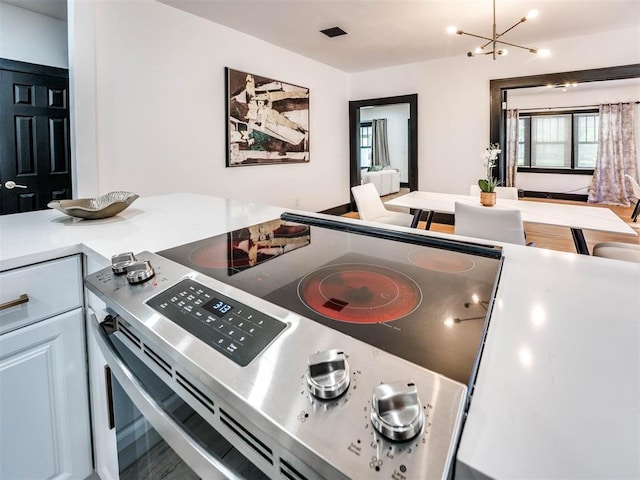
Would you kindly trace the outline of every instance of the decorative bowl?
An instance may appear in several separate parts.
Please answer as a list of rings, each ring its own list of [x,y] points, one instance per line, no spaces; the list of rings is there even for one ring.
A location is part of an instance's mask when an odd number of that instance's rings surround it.
[[[47,206],[73,217],[88,219],[99,219],[111,217],[121,212],[140,196],[131,192],[119,191],[114,191],[96,198],[69,200],[56,200],[49,202]]]

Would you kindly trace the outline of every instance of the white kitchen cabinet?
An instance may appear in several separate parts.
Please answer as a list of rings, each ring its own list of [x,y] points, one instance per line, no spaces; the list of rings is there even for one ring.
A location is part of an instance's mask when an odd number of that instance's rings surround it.
[[[56,315],[82,306],[82,273],[80,255],[76,255],[5,271],[0,274],[0,304],[18,300],[22,295],[26,295],[29,300],[23,298],[23,302],[11,307],[5,307],[0,310],[0,334],[8,332]]]
[[[69,257],[0,273],[0,303],[5,303],[26,294],[29,300],[0,311],[0,420],[0,478],[16,480],[25,479],[83,479],[92,474],[91,443],[81,282],[82,283],[80,256]]]

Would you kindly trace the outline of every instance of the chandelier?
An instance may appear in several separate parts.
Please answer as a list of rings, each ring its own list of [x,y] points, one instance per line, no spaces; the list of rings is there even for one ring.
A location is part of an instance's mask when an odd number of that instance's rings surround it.
[[[494,60],[499,56],[504,56],[508,54],[508,49],[499,47],[498,44],[514,47],[526,50],[542,57],[546,57],[550,54],[548,50],[544,49],[538,49],[534,47],[527,47],[507,42],[501,39],[504,35],[526,21],[535,18],[538,14],[537,10],[533,10],[510,27],[501,33],[498,33],[496,25],[496,2],[493,0],[493,26],[491,38],[466,32],[455,27],[448,27],[447,32],[451,34],[465,35],[481,39],[487,41],[475,49],[475,51],[466,53],[469,58],[478,55],[492,55]],[[491,45],[491,51],[486,50]]]

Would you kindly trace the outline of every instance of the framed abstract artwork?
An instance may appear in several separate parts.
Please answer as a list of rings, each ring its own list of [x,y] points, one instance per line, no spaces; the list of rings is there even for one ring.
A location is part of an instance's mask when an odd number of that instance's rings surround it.
[[[225,68],[226,83],[227,137],[226,167],[309,162],[309,89],[250,73]]]

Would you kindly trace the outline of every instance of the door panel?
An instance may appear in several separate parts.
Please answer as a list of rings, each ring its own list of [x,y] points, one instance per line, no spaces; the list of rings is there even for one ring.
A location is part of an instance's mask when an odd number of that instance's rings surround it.
[[[16,150],[15,155],[16,167],[13,171],[9,169],[9,173],[16,175],[26,175],[35,173],[35,158],[34,129],[35,117],[27,117],[15,116],[15,140]]]
[[[69,148],[68,141],[69,135],[67,125],[68,123],[66,118],[61,119],[49,118],[49,125],[50,165],[51,173],[58,174],[66,174],[70,171],[68,162],[69,156]]]
[[[17,71],[7,67],[0,70],[0,214],[46,209],[48,201],[72,197],[71,182],[69,116],[68,107],[68,73],[60,75],[59,71],[68,72],[62,69],[55,69],[55,75]],[[15,181],[16,188],[7,188],[6,181]],[[41,66],[39,70],[48,69]]]
[[[87,478],[92,471],[90,426],[84,345],[83,310],[79,308],[22,328],[0,335],[0,448],[0,479],[56,479],[79,480]]]

